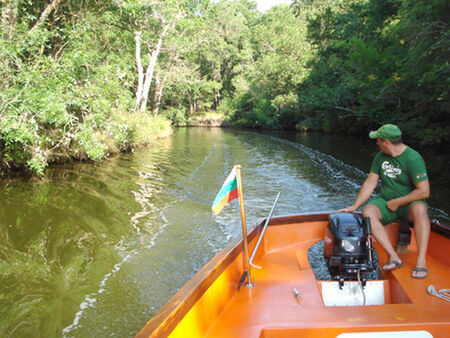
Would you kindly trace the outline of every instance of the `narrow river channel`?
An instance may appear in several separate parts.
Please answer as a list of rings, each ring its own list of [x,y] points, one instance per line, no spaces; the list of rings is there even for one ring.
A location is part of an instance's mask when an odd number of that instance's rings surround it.
[[[262,133],[221,129],[190,128],[176,130],[171,137],[159,141],[156,145],[98,163],[76,163],[48,168],[46,178],[41,180],[20,178],[0,180],[0,337],[132,337],[184,283],[233,238],[241,234],[238,202],[234,201],[217,217],[210,210],[212,201],[233,165],[241,163],[247,221],[249,227],[269,212],[277,193],[282,192],[274,215],[317,211],[336,210],[352,203],[370,166],[370,160],[376,150],[375,144],[350,138],[288,132],[272,132]],[[448,223],[449,201],[448,175],[442,173],[432,185],[434,196],[430,201],[432,217]]]

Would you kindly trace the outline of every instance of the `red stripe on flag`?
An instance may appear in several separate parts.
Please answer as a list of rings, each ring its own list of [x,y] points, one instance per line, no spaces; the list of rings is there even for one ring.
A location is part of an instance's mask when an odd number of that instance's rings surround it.
[[[238,198],[238,190],[237,188],[233,190],[228,194],[228,196],[227,203],[237,198]]]

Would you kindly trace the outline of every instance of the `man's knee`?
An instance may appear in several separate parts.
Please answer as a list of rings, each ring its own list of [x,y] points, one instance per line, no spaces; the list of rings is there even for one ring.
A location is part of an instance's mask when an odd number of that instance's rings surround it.
[[[425,203],[419,202],[412,204],[409,210],[409,221],[415,223],[418,221],[424,221],[429,222],[428,213],[428,209]]]
[[[363,216],[366,217],[373,216],[377,216],[381,215],[380,209],[375,205],[373,204],[367,204],[363,209]]]
[[[362,211],[363,217],[368,217],[372,218],[381,219],[381,212],[377,206],[372,204],[369,204],[365,206]]]

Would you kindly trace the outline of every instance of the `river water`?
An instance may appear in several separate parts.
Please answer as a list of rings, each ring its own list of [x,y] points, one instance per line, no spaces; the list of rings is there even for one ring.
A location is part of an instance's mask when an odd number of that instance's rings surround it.
[[[277,194],[282,192],[274,215],[336,210],[352,203],[370,166],[370,159],[376,151],[375,144],[357,139],[291,132],[270,132],[262,133],[214,128],[177,129],[171,137],[159,141],[154,146],[145,148],[98,163],[81,163],[53,166],[47,170],[45,179],[18,178],[0,181],[0,337],[132,337],[183,284],[233,238],[241,235],[238,201],[234,201],[218,216],[214,216],[210,209],[213,200],[233,165],[241,163],[247,222],[249,229],[260,217],[266,217]],[[433,157],[432,186],[433,196],[430,200],[431,216],[449,223],[449,189],[446,160]]]

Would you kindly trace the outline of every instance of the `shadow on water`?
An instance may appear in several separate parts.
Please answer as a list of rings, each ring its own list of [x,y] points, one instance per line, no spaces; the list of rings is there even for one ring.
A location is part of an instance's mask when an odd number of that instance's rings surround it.
[[[257,132],[216,129],[178,129],[171,137],[159,141],[153,146],[98,163],[78,163],[49,167],[45,180],[36,180],[19,178],[0,181],[0,305],[0,336],[11,337],[21,336],[70,337],[101,336],[133,336],[144,324],[186,281],[230,241],[241,233],[238,202],[233,202],[218,216],[213,216],[210,207],[215,195],[234,164],[243,165],[244,194],[248,226],[267,214],[277,193],[281,192],[275,215],[339,209],[351,203],[365,178],[376,146],[349,138],[287,132]],[[432,199],[433,213],[448,221],[447,184],[438,181],[440,185],[432,190],[438,198]],[[431,178],[439,174],[432,171]]]

